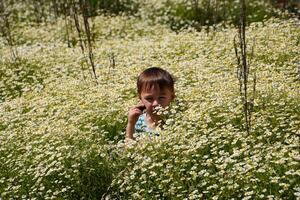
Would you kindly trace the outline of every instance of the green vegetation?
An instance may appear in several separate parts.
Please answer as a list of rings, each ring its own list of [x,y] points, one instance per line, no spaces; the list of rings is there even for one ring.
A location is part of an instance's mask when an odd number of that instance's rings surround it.
[[[251,132],[247,135],[236,73],[237,65],[233,43],[238,30],[231,25],[210,27],[201,30],[190,27],[175,33],[168,23],[163,22],[164,18],[151,18],[150,8],[157,10],[164,8],[166,2],[180,11],[183,17],[190,19],[185,10],[172,1],[143,1],[135,15],[99,15],[89,18],[94,39],[93,48],[98,85],[94,80],[90,65],[85,61],[88,53],[82,54],[75,28],[69,28],[69,37],[75,42],[69,47],[66,35],[66,21],[63,16],[51,22],[30,22],[27,18],[10,26],[13,42],[9,43],[4,33],[0,39],[0,199],[223,199],[296,199],[300,197],[299,137],[300,133],[300,71],[299,67],[300,37],[300,23],[298,19],[277,19],[272,17],[261,22],[253,22],[247,28],[247,42],[249,50],[253,47],[254,53],[249,52],[251,67],[249,78],[251,87],[254,72],[257,77]],[[124,143],[125,130],[128,109],[137,102],[136,89],[136,76],[149,66],[159,66],[171,72],[176,78],[176,101],[164,112],[166,123],[159,137],[150,137],[146,134],[135,141]],[[12,55],[12,50],[18,54],[17,58]],[[16,4],[22,8],[27,8],[22,4]],[[67,20],[73,21],[68,15]]]

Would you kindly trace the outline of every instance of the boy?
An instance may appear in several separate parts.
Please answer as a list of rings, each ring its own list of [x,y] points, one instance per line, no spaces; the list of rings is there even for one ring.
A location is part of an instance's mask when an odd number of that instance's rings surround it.
[[[138,77],[137,82],[138,95],[140,100],[139,104],[130,109],[128,116],[128,121],[126,129],[126,138],[134,139],[133,135],[134,133],[147,132],[152,133],[157,126],[160,119],[160,117],[153,112],[155,107],[159,106],[164,107],[168,106],[175,97],[174,86],[174,81],[170,73],[160,68],[156,67],[152,67],[147,69],[141,73]]]

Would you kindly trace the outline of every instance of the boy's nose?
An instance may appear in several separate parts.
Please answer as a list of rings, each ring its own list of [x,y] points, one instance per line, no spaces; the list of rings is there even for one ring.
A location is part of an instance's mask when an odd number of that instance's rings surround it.
[[[158,101],[156,100],[154,100],[152,104],[153,108],[154,107],[158,106]]]

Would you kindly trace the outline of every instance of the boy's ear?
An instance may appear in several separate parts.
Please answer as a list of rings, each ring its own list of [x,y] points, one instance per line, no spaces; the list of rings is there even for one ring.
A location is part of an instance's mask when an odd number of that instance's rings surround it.
[[[172,99],[173,101],[176,97],[176,95],[174,94],[172,94]]]

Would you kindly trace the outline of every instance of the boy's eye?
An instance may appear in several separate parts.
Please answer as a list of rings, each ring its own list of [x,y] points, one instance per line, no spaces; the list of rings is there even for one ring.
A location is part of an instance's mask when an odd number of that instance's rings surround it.
[[[165,99],[165,97],[163,96],[161,97],[158,98],[160,99]]]
[[[146,98],[147,101],[150,101],[154,98],[149,97]]]

